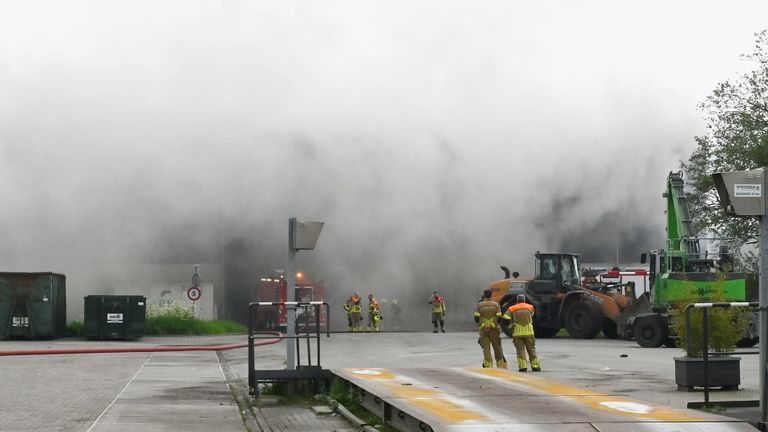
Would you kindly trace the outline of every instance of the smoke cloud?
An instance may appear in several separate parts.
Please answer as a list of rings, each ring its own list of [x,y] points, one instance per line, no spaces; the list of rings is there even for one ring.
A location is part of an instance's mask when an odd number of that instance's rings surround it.
[[[749,2],[750,15],[702,2],[622,4],[611,2],[547,2],[531,5],[492,1],[450,3],[428,1],[405,4],[394,2],[171,2],[3,2],[0,6],[0,218],[0,267],[5,271],[54,271],[67,274],[71,298],[98,292],[110,282],[129,280],[139,264],[221,263],[226,273],[219,286],[228,292],[223,314],[241,320],[250,288],[259,277],[285,265],[288,217],[327,222],[315,252],[300,252],[298,265],[312,278],[325,280],[335,309],[353,290],[398,302],[404,307],[404,327],[428,327],[428,295],[438,289],[448,298],[449,325],[470,322],[470,309],[487,283],[501,277],[500,263],[529,274],[535,250],[581,252],[583,261],[635,262],[641,252],[664,245],[664,180],[694,148],[692,137],[705,131],[695,106],[721,81],[739,72],[738,55],[749,51],[768,8],[764,2]]]

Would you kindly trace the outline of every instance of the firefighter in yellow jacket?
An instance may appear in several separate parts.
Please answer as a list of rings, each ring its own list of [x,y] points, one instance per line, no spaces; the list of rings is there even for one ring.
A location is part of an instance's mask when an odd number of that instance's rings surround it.
[[[433,326],[433,333],[438,333],[438,326],[439,324],[439,329],[442,333],[446,333],[444,328],[446,309],[445,300],[443,296],[439,295],[437,291],[434,291],[428,303],[432,305],[432,310],[431,319]]]
[[[344,303],[343,307],[346,312],[348,320],[348,332],[352,332],[354,329],[353,324],[352,311],[351,313],[352,308],[354,305],[354,301],[353,299],[354,295],[353,295]]]
[[[352,331],[355,332],[362,331],[362,312],[361,299],[359,293],[355,292],[351,299],[350,313],[352,326]]]
[[[535,350],[535,337],[533,325],[534,307],[530,304],[526,303],[525,295],[519,294],[516,299],[517,301],[514,305],[510,306],[503,317],[503,322],[512,322],[513,332],[513,342],[517,352],[519,371],[523,372],[527,371],[528,365],[526,357],[526,352],[531,364],[531,371],[541,371],[540,363]]]
[[[496,366],[500,368],[507,368],[507,363],[504,357],[501,342],[499,321],[502,317],[501,310],[499,304],[492,300],[492,291],[489,289],[484,291],[484,295],[482,301],[476,304],[474,315],[474,321],[479,325],[479,342],[483,351],[483,368],[489,368],[493,366],[493,360],[495,357]],[[494,358],[491,355],[491,346],[493,349]]]
[[[379,323],[381,319],[380,309],[378,301],[374,298],[372,294],[369,294],[368,299],[368,304],[369,308],[368,315],[368,321],[366,331],[371,331],[380,332],[380,325]]]

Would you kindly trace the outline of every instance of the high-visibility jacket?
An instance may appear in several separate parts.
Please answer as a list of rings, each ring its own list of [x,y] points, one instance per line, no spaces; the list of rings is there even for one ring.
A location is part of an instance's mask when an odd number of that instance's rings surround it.
[[[504,315],[504,318],[513,322],[513,333],[515,337],[534,336],[533,321],[534,307],[527,303],[521,302],[510,306]]]
[[[379,311],[379,304],[377,300],[375,299],[373,299],[369,301],[369,312],[373,313]]]
[[[359,300],[355,302],[354,302],[350,309],[350,312],[353,313],[361,313],[362,309]]]
[[[444,299],[442,296],[438,295],[439,296],[432,296],[429,302],[432,306],[432,313],[444,313],[446,312],[446,308]]]
[[[499,304],[491,300],[484,300],[476,305],[474,315],[477,319],[480,332],[481,331],[496,329],[498,326],[498,318],[502,316]]]

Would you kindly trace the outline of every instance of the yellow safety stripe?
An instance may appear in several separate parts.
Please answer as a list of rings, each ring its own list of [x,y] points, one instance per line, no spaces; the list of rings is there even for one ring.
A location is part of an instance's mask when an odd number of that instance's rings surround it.
[[[524,325],[514,324],[513,329],[514,336],[518,337],[529,336],[535,336],[533,325],[531,324]]]
[[[471,372],[504,381],[508,381],[517,385],[524,385],[530,388],[538,390],[546,394],[559,396],[567,399],[572,403],[595,410],[636,419],[673,422],[690,421],[706,421],[707,417],[699,415],[693,411],[678,410],[658,405],[653,405],[635,401],[626,397],[615,395],[606,395],[596,391],[551,381],[528,374],[510,373],[506,370],[500,369],[483,369],[471,368]],[[644,406],[645,410],[632,411],[620,408],[629,404]]]
[[[497,326],[496,319],[494,318],[481,318],[479,325],[480,329],[492,328],[496,328]]]

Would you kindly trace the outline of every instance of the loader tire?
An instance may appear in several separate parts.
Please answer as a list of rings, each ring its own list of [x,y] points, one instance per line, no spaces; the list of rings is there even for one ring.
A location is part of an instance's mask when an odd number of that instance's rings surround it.
[[[565,315],[565,327],[572,338],[581,339],[592,339],[601,331],[604,317],[596,305],[579,300],[572,303],[568,306]]]
[[[504,314],[507,312],[508,308],[516,303],[512,296],[507,296],[502,299],[500,304],[501,308],[501,313]],[[513,336],[512,321],[507,325],[500,324],[501,329],[504,334],[510,338],[514,337]]]
[[[502,330],[504,334],[511,338],[513,337],[513,333],[511,325],[500,325]]]
[[[612,319],[604,318],[602,329],[603,335],[607,338],[612,339],[616,339],[619,337],[618,330],[616,323]]]
[[[534,326],[535,337],[540,338],[551,338],[557,335],[560,330],[559,326],[557,328],[546,326]]]
[[[634,335],[636,342],[643,347],[661,347],[667,340],[667,333],[665,328],[663,328],[661,320],[654,317],[639,318],[635,324]]]

